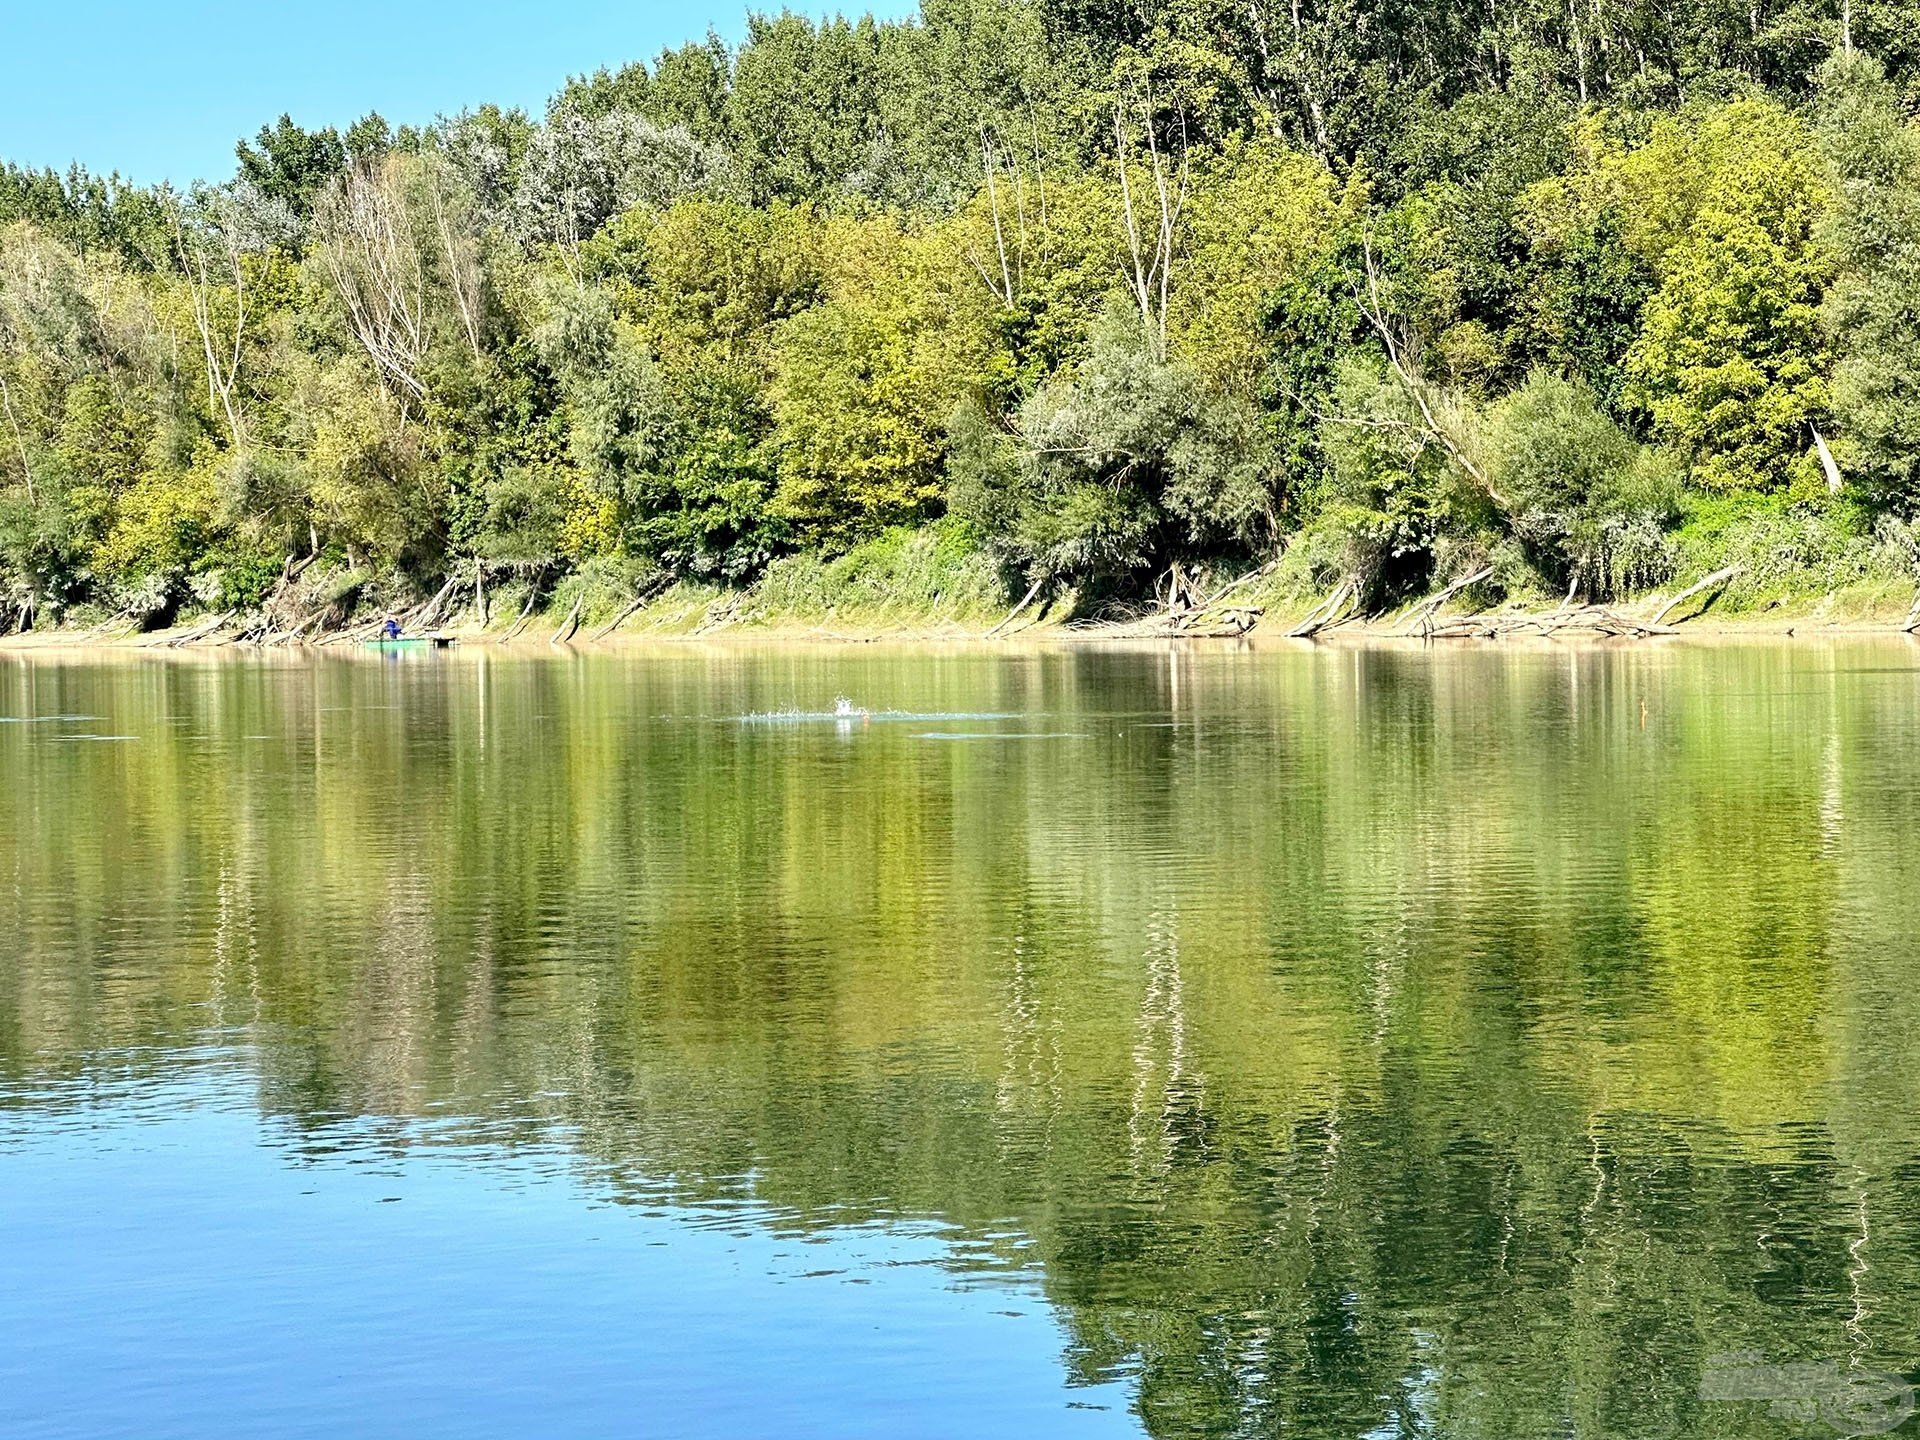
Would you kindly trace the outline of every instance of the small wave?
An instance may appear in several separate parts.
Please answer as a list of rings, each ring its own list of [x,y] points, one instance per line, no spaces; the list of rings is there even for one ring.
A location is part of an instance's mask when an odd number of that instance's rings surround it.
[[[876,723],[932,723],[956,721],[994,721],[1018,718],[1013,712],[940,712],[872,711],[844,714],[834,711],[804,711],[795,709],[769,712],[757,712],[731,717],[732,723],[748,724],[803,723],[868,721]]]
[[[1081,739],[1086,737],[1083,732],[1012,732],[990,731],[961,731],[947,732],[919,732],[914,738],[934,740],[1028,740]]]

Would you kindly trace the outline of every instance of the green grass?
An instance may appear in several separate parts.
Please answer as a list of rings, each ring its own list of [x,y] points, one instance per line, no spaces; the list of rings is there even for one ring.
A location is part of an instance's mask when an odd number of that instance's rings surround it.
[[[1859,618],[1897,604],[1903,611],[1915,587],[1914,555],[1897,528],[1875,523],[1869,515],[1848,502],[1751,495],[1712,496],[1691,495],[1674,536],[1679,556],[1676,586],[1730,565],[1742,567],[1714,609],[1731,617],[1775,610]]]
[[[892,529],[837,556],[796,555],[776,562],[753,591],[742,618],[757,624],[825,623],[884,628],[995,624],[1013,602],[1000,567],[980,546],[970,528],[958,521],[944,520],[918,529]]]
[[[740,589],[683,579],[664,589],[621,626],[622,634],[689,634],[724,623],[727,629],[829,629],[860,633],[986,627],[998,622],[1014,601],[999,567],[985,552],[968,526],[946,519],[922,527],[892,529],[833,557],[805,553],[780,559],[751,587]],[[527,635],[550,634],[568,615],[576,598],[583,600],[580,630],[584,635],[616,616],[651,573],[615,560],[594,560],[558,582],[543,601]],[[524,582],[507,582],[494,591],[491,606],[493,629],[509,625],[527,599]]]

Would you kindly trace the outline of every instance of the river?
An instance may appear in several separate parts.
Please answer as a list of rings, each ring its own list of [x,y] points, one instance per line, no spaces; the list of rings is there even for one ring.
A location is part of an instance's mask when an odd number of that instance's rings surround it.
[[[1883,639],[1559,648],[688,646],[589,653],[21,654],[0,664],[0,1435],[48,1436],[1752,1436],[1884,1433],[1909,1418],[1920,1351],[1920,645]]]

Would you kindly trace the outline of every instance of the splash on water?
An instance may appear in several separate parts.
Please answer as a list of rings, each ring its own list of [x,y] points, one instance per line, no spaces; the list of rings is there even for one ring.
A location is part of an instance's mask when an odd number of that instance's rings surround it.
[[[991,722],[1017,718],[1012,712],[932,712],[885,710],[875,711],[855,704],[848,696],[838,696],[832,709],[815,711],[789,707],[773,711],[759,711],[731,717],[734,723],[747,724],[816,723],[846,723],[854,721],[884,723]]]

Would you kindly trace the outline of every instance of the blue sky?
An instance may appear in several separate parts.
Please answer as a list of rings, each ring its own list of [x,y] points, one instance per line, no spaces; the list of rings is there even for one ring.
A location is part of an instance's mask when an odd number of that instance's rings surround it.
[[[0,43],[0,159],[63,168],[74,159],[100,172],[116,169],[142,183],[226,178],[233,171],[233,143],[286,111],[305,126],[342,125],[373,109],[397,126],[488,101],[536,110],[568,75],[652,57],[662,46],[700,37],[711,27],[732,40],[743,32],[746,0],[699,0],[692,5],[606,0],[336,0],[321,4],[265,0],[13,0]],[[910,0],[843,6],[795,1],[793,8],[826,14],[842,8],[896,15],[912,11]]]

